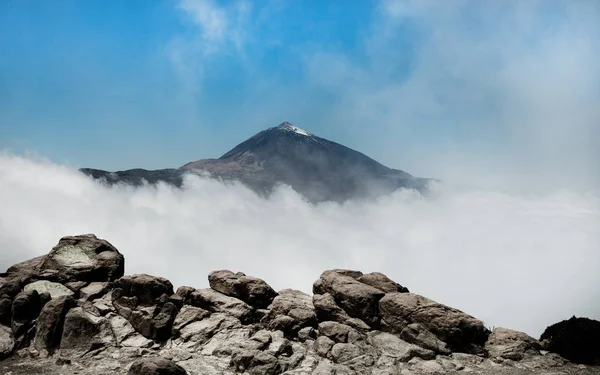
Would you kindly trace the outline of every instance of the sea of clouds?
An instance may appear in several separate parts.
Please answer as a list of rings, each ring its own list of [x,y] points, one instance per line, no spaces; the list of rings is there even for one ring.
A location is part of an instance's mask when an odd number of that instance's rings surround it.
[[[325,269],[350,268],[366,272],[381,271],[416,293],[458,308],[483,320],[489,326],[505,326],[538,336],[547,325],[575,315],[600,319],[600,194],[558,190],[541,194],[512,193],[435,184],[429,197],[403,190],[370,202],[361,202],[309,204],[289,187],[281,188],[267,200],[238,184],[224,184],[207,178],[189,177],[183,190],[166,186],[137,188],[122,186],[108,187],[93,181],[70,166],[57,164],[43,159],[5,153],[0,155],[0,268],[4,269],[15,263],[48,252],[62,236],[89,233],[108,240],[126,256],[126,273],[147,273],[169,278],[177,286],[207,287],[207,274],[212,270],[228,269],[263,278],[276,289],[295,288],[310,293],[312,284]]]

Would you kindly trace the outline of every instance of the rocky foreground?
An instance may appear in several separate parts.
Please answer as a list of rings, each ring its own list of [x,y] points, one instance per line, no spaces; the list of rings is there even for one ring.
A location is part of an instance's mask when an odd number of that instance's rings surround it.
[[[576,361],[590,365],[572,363],[550,349],[566,355],[574,348],[561,341],[569,327],[562,322],[547,331],[545,340],[541,342],[523,333],[503,328],[488,330],[483,322],[456,309],[440,304],[414,293],[380,273],[365,274],[349,270],[326,270],[314,284],[312,296],[290,289],[277,292],[261,279],[225,270],[212,272],[208,277],[211,288],[200,289],[184,286],[175,291],[167,279],[144,274],[124,276],[125,264],[123,255],[108,242],[91,235],[63,237],[49,254],[15,265],[0,275],[0,374],[127,374],[131,375],[270,374],[503,374],[600,374],[600,352],[588,347],[574,352],[587,353]],[[593,320],[584,324],[597,328]],[[578,333],[571,335],[581,341],[582,335]]]

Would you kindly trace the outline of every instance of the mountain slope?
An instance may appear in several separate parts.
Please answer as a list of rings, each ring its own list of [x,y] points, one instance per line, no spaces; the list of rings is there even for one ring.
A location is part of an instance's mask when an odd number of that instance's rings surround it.
[[[209,172],[213,177],[228,181],[238,180],[260,194],[269,194],[278,183],[287,184],[313,202],[333,200],[340,201],[356,198],[366,198],[388,193],[402,187],[423,190],[428,180],[414,177],[403,171],[389,168],[361,153],[339,144],[313,135],[284,121],[281,125],[264,130],[238,145],[218,159],[204,159],[188,163],[177,169],[169,169],[153,171],[138,169],[113,173],[91,169],[82,169],[83,172],[95,178],[103,178],[110,183],[123,182],[133,184],[140,184],[145,180],[152,184],[162,180],[180,187],[184,173]]]

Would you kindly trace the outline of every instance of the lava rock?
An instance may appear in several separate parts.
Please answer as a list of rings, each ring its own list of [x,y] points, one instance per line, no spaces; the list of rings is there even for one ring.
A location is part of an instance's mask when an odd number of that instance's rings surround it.
[[[574,316],[571,318],[560,322],[547,327],[540,339],[548,342],[546,349],[558,354],[571,361],[577,363],[591,365],[600,365],[600,321],[594,320],[587,318],[578,318]]]

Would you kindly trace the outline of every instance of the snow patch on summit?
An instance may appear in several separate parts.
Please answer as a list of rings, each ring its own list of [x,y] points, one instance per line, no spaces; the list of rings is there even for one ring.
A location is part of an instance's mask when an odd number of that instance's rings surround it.
[[[293,125],[287,122],[284,122],[278,126],[278,129],[283,130],[290,131],[306,136],[312,136],[312,134],[308,133],[308,132]]]

